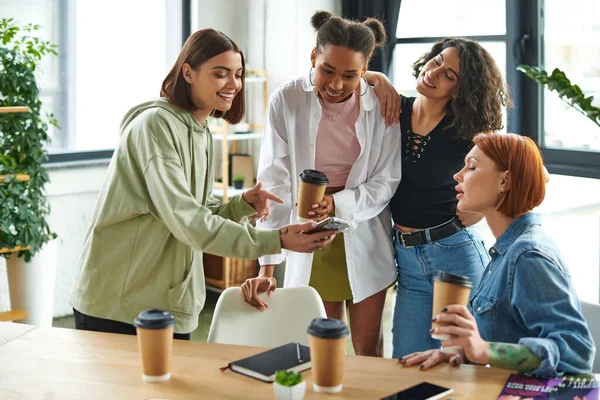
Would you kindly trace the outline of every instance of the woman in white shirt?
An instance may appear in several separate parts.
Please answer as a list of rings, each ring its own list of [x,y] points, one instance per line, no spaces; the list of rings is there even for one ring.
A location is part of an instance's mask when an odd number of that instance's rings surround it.
[[[298,219],[297,210],[299,175],[306,169],[316,169],[328,175],[329,181],[324,200],[313,208],[313,218],[318,221],[332,215],[350,222],[351,229],[342,234],[338,234],[328,250],[309,255],[288,251],[275,255],[260,258],[261,270],[257,278],[249,279],[242,287],[245,300],[261,310],[269,307],[257,297],[257,293],[267,291],[269,295],[276,289],[273,267],[286,259],[285,287],[312,286],[319,292],[329,317],[345,320],[345,302],[349,305],[350,326],[355,353],[361,355],[382,356],[381,319],[387,290],[396,280],[392,245],[390,239],[392,230],[391,217],[387,204],[398,186],[401,176],[400,125],[386,126],[377,97],[363,78],[373,51],[385,41],[385,32],[382,22],[372,18],[360,23],[336,17],[325,11],[318,11],[311,18],[317,33],[317,43],[311,54],[312,67],[308,75],[285,83],[272,93],[266,116],[258,175],[265,188],[283,199],[284,203],[271,208],[270,220],[257,223],[264,228],[282,227]]]

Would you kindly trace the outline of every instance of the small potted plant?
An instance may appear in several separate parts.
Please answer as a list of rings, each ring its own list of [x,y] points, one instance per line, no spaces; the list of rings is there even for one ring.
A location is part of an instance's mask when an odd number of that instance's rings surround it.
[[[242,175],[235,175],[233,178],[234,188],[237,189],[242,189],[243,187],[245,177]]]
[[[306,382],[302,379],[302,375],[299,373],[291,371],[276,371],[275,380],[273,384],[273,387],[275,395],[278,400],[303,400],[306,388]]]

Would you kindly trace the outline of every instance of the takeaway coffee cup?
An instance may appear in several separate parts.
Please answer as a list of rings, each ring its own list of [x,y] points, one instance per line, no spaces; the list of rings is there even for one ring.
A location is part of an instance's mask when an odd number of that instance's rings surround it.
[[[149,382],[162,382],[170,379],[173,337],[175,320],[169,311],[157,309],[150,309],[141,312],[134,322],[137,332],[138,344],[141,357],[143,373],[142,380]]]
[[[432,319],[436,316],[441,313],[441,310],[449,305],[455,304],[468,305],[468,302],[472,286],[472,282],[468,277],[455,275],[445,272],[438,272],[434,278],[433,298]],[[450,339],[451,335],[443,334],[431,334],[433,338],[444,341]],[[449,324],[433,321],[432,328],[443,326]]]
[[[327,176],[323,173],[319,171],[310,169],[305,169],[300,175],[298,206],[298,216],[304,219],[308,219],[312,217],[308,214],[312,209],[312,205],[321,201],[324,196],[326,188],[329,182]]]
[[[316,318],[311,323],[308,329],[313,382],[314,391],[328,393],[336,393],[342,390],[346,342],[346,338],[349,334],[349,330],[345,323],[339,320],[330,318]]]

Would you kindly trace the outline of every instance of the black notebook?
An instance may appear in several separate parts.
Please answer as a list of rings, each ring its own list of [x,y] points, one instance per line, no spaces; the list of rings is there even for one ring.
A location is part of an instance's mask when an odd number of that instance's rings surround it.
[[[311,367],[309,347],[296,343],[289,343],[282,346],[274,348],[258,354],[229,363],[229,368],[233,371],[267,382],[274,382],[275,371],[282,370],[300,372],[308,369]]]

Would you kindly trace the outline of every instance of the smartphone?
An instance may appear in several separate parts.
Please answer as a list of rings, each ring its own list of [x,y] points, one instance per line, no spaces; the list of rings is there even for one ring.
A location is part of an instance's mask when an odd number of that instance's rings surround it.
[[[329,230],[334,230],[338,232],[343,232],[349,228],[349,223],[341,219],[334,217],[329,217],[319,222],[317,226],[304,233],[309,234]]]
[[[435,400],[440,399],[454,392],[453,390],[426,382],[423,382],[419,384],[383,398],[380,400]]]

